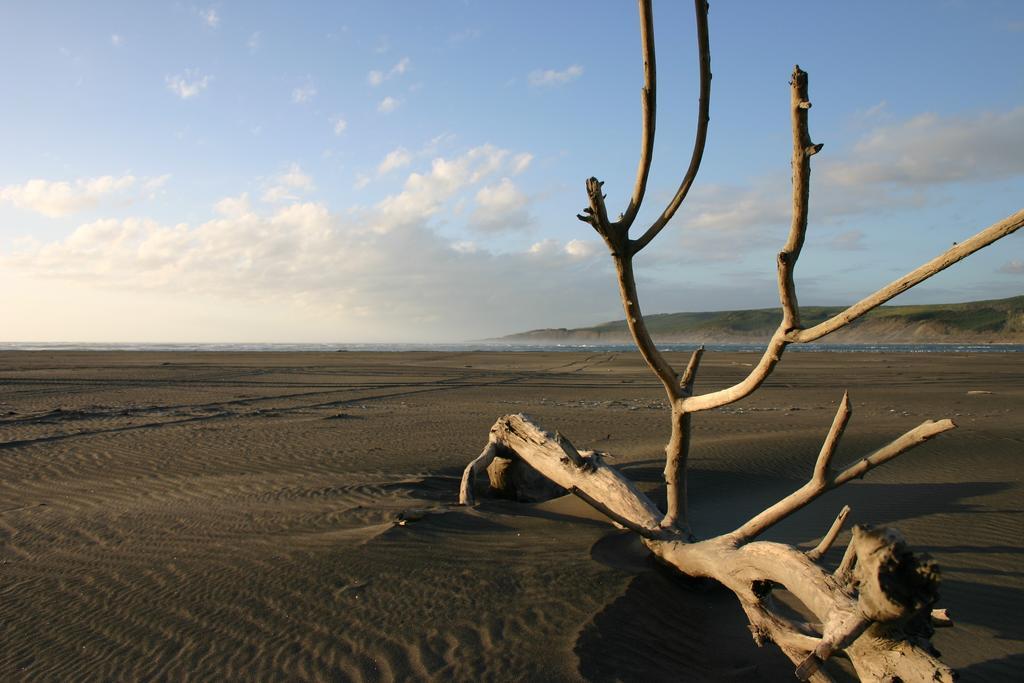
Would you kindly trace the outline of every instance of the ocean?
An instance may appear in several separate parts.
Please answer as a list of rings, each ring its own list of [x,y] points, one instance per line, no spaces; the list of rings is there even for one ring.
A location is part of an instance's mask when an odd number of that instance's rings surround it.
[[[103,343],[81,342],[0,342],[0,351],[121,351],[166,352],[338,352],[342,351],[363,352],[556,352],[633,352],[636,348],[630,344],[523,344],[495,342],[419,343]],[[841,352],[845,353],[868,352],[879,353],[1009,353],[1024,352],[1024,344],[794,344],[788,347],[789,352]],[[708,351],[730,352],[762,352],[765,345],[751,344],[705,344]],[[670,343],[657,345],[663,351],[690,351],[696,348],[697,344]]]

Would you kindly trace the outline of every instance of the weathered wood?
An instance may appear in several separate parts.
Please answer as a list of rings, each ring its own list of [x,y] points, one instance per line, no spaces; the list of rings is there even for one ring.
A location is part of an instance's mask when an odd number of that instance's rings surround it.
[[[547,432],[525,415],[518,414],[501,417],[491,429],[491,441],[500,445],[502,451],[522,460],[539,473],[561,487],[576,494],[616,522],[647,537],[662,537],[666,533],[660,526],[661,512],[633,483],[612,467],[606,464],[599,453],[580,454],[566,438]]]
[[[852,410],[845,394],[805,486],[760,512],[732,533],[699,541],[691,535],[687,507],[687,463],[693,414],[739,401],[756,391],[776,367],[788,345],[817,340],[987,245],[1024,227],[1024,209],[996,223],[824,322],[808,329],[802,328],[794,274],[808,226],[811,157],[823,148],[811,141],[808,125],[810,105],[807,73],[795,66],[790,83],[792,146],[792,218],[788,238],[777,258],[778,289],[783,316],[755,367],[735,385],[702,394],[694,393],[694,380],[703,349],[696,351],[680,376],[654,343],[640,308],[632,258],[663,230],[687,195],[699,168],[708,130],[711,74],[706,0],[695,0],[700,79],[697,129],[690,164],[673,199],[641,237],[634,240],[628,234],[645,195],[653,153],[656,99],[656,71],[651,0],[639,0],[644,76],[640,159],[630,203],[617,221],[609,220],[602,182],[593,177],[587,180],[588,207],[577,217],[594,227],[611,252],[628,329],[643,359],[662,384],[671,407],[671,434],[665,452],[666,510],[664,514],[624,476],[604,462],[599,453],[579,453],[566,438],[546,432],[523,415],[508,415],[494,423],[486,449],[465,468],[459,501],[473,505],[475,479],[487,469],[493,491],[509,497],[533,500],[561,490],[572,492],[619,524],[640,534],[656,557],[687,575],[717,580],[736,595],[750,622],[751,633],[758,645],[772,640],[794,664],[800,680],[831,681],[824,666],[835,653],[844,652],[863,681],[953,681],[954,673],[937,659],[929,641],[933,625],[952,625],[944,610],[933,609],[939,575],[931,560],[913,555],[897,532],[856,527],[839,567],[831,574],[817,563],[836,540],[850,509],[845,506],[816,548],[805,553],[792,546],[754,539],[824,493],[859,477],[955,425],[950,420],[928,421],[835,474],[830,466]],[[774,611],[769,595],[782,586],[813,616],[818,626],[798,623]],[[547,479],[559,488],[543,489],[536,477]]]
[[[853,479],[862,477],[871,469],[887,462],[932,438],[955,427],[954,423],[948,419],[935,422],[929,420],[902,435],[885,446],[833,476],[829,472],[829,463],[843,426],[850,413],[843,411],[844,401],[817,460],[811,479],[799,489],[761,512],[728,536],[740,543],[755,538],[771,527],[809,504],[826,492],[842,485]]]
[[[774,641],[794,663],[800,680],[824,681],[830,679],[820,666],[838,651],[845,651],[863,677],[882,680],[901,671],[905,681],[911,671],[927,672],[937,680],[951,680],[952,672],[929,652],[928,631],[912,630],[931,620],[939,574],[930,560],[914,557],[896,531],[855,527],[842,572],[835,577],[813,561],[815,556],[784,544],[752,540],[752,534],[735,533],[695,542],[674,529],[661,527],[657,506],[596,452],[580,453],[566,437],[548,432],[524,415],[509,415],[499,419],[492,428],[488,446],[467,470],[489,459],[488,471],[492,488],[511,498],[528,498],[536,483],[508,474],[514,465],[532,470],[583,499],[617,523],[642,535],[648,548],[662,561],[687,575],[715,579],[734,592],[749,617],[755,641]],[[774,612],[767,595],[780,586],[788,590],[823,625],[814,633]],[[841,514],[821,544],[831,545],[845,514]],[[825,484],[850,481],[841,474]]]
[[[813,561],[817,561],[827,553],[837,538],[851,510],[850,505],[845,505],[838,514],[831,527],[816,547],[806,553],[809,559]]]
[[[490,440],[479,456],[469,463],[464,471],[460,486],[460,497],[459,502],[463,505],[473,505],[475,502],[475,494],[474,490],[475,482],[479,474],[488,468],[488,467],[497,455],[497,444]]]
[[[641,237],[630,242],[630,254],[636,254],[649,244],[669,222],[684,201],[699,171],[707,137],[710,118],[710,96],[712,76],[710,65],[711,58],[708,25],[708,0],[695,0],[699,77],[698,116],[693,149],[688,167],[675,194],[661,214]],[[652,25],[650,47],[650,59],[653,64],[654,50]],[[654,119],[654,102],[652,96],[650,118]],[[641,0],[641,7],[650,4],[649,0]],[[639,209],[639,204],[634,208]]]
[[[539,473],[523,459],[516,457],[508,458],[497,455],[486,469],[492,495],[522,502],[543,502],[565,495],[567,491]]]
[[[852,545],[863,569],[858,570],[857,580],[867,587],[859,592],[853,586],[839,582],[792,546],[761,541],[738,545],[721,537],[695,543],[651,540],[644,542],[659,558],[688,575],[715,579],[734,592],[749,617],[756,641],[773,640],[796,665],[804,680],[824,680],[818,675],[821,664],[839,650],[844,651],[863,680],[889,680],[952,681],[955,674],[935,657],[925,634],[913,631],[912,615],[929,615],[935,590],[919,591],[920,583],[938,579],[931,564],[912,557],[896,534],[886,531],[861,530]],[[767,586],[783,586],[825,625],[817,637],[808,637],[800,628],[772,611],[766,603]],[[872,560],[882,558],[899,558],[894,564]],[[901,603],[909,595],[917,596]]]

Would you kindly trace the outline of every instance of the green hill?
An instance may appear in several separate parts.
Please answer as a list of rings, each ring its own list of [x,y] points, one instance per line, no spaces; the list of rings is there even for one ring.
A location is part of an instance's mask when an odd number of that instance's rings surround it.
[[[951,304],[899,306],[882,306],[828,337],[828,343],[1024,343],[1024,295],[1005,299]],[[661,342],[718,343],[767,341],[781,318],[781,308],[732,311],[673,313],[646,316],[647,326],[656,340]],[[629,342],[629,334],[624,319],[588,327],[571,329],[561,328],[540,329],[501,337],[501,341],[534,343],[565,342]],[[810,327],[842,311],[844,307],[801,307],[802,325]]]

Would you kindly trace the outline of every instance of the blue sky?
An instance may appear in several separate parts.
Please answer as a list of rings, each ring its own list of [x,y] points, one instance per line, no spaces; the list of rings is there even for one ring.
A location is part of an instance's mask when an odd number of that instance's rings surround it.
[[[608,257],[593,231],[574,216],[586,203],[583,181],[592,174],[605,180],[610,209],[621,211],[631,189],[639,144],[639,91],[642,78],[635,2],[436,2],[5,3],[0,8],[0,84],[6,105],[0,115],[0,336],[3,340],[338,342],[469,340],[540,327],[585,325],[622,317]],[[648,313],[775,306],[774,255],[787,233],[789,197],[788,76],[795,62],[811,74],[811,137],[826,146],[813,160],[810,231],[797,275],[802,304],[849,304],[1020,207],[1024,191],[1024,5],[1019,2],[718,2],[711,6],[712,120],[704,164],[689,198],[668,228],[638,259],[641,303]],[[658,137],[648,196],[635,231],[661,211],[689,159],[697,95],[692,5],[661,1],[654,4],[659,74]],[[1018,295],[1024,291],[1024,238],[1016,234],[898,299],[896,303],[947,302]]]

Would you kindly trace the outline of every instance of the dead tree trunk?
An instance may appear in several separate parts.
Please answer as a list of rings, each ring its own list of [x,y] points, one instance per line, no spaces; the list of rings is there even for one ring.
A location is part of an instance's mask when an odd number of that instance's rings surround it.
[[[693,414],[742,400],[762,385],[790,344],[812,342],[840,328],[906,290],[1024,225],[1024,209],[985,229],[824,322],[807,329],[801,325],[794,274],[807,229],[811,157],[823,148],[811,141],[808,128],[808,74],[796,66],[791,77],[792,162],[792,220],[788,238],[777,258],[778,287],[783,316],[759,362],[743,380],[728,388],[704,394],[693,392],[703,348],[695,351],[683,373],[677,373],[658,350],[647,329],[638,300],[632,260],[664,228],[684,200],[699,168],[708,129],[711,75],[706,0],[695,0],[700,87],[696,136],[691,160],[675,196],[641,237],[628,237],[645,193],[654,144],[656,79],[653,22],[650,0],[639,0],[644,73],[641,155],[632,197],[617,221],[609,220],[602,185],[595,177],[586,181],[589,205],[579,217],[602,235],[614,262],[627,325],[641,355],[663,385],[671,407],[671,435],[666,448],[665,478],[667,502],[664,512],[595,452],[578,452],[566,438],[548,433],[524,415],[506,415],[493,425],[486,449],[465,469],[459,499],[464,504],[474,504],[476,477],[487,469],[493,488],[519,499],[540,499],[564,490],[577,495],[618,525],[638,533],[655,556],[687,575],[715,579],[734,592],[748,617],[755,642],[773,641],[796,665],[795,674],[801,680],[830,680],[821,665],[836,653],[845,653],[863,680],[952,681],[955,673],[939,661],[929,641],[933,625],[951,625],[944,611],[932,609],[937,598],[938,570],[928,559],[914,556],[896,531],[856,527],[840,567],[830,572],[817,562],[834,542],[850,509],[845,507],[816,548],[806,553],[792,546],[756,540],[765,531],[819,497],[956,425],[951,420],[927,421],[844,469],[834,471],[830,464],[852,411],[845,394],[806,484],[727,534],[699,541],[692,535],[687,510],[686,470]],[[782,587],[789,591],[814,619],[800,624],[774,610],[771,595]],[[551,481],[556,488],[538,486],[538,477]]]

